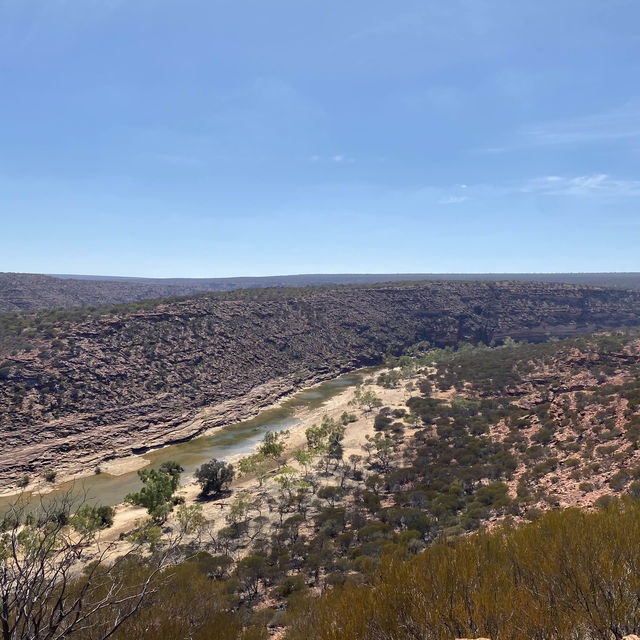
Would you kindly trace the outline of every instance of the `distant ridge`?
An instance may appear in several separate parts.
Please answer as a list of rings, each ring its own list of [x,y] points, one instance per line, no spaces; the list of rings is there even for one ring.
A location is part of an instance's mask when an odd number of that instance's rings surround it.
[[[154,278],[117,276],[59,274],[48,274],[55,278],[66,279],[139,283],[169,286],[184,286],[238,288],[281,286],[310,286],[319,285],[428,280],[487,281],[509,280],[514,281],[553,282],[640,289],[640,272],[571,272],[569,273],[446,273],[346,274],[305,274],[208,278]]]
[[[640,290],[640,272],[635,272],[621,273],[547,273],[429,274],[425,273],[379,274],[305,274],[247,277],[205,278],[153,278],[93,275],[0,273],[0,313],[83,306],[98,306],[131,302],[147,299],[182,296],[247,288],[324,286],[407,281],[516,281],[564,283],[624,289]]]

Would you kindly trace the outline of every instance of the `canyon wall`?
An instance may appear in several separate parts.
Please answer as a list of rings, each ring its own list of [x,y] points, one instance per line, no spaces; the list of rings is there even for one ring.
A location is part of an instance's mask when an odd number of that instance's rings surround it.
[[[5,331],[0,344],[0,488],[11,486],[25,473],[38,473],[49,467],[65,470],[196,435],[206,429],[244,418],[293,389],[360,366],[378,363],[386,351],[400,352],[406,346],[424,340],[440,346],[505,338],[535,340],[640,324],[640,292],[556,284],[512,282],[433,282],[334,288],[241,290],[226,294],[160,302],[148,308],[127,307],[77,319],[61,317],[52,324],[31,317],[25,326]]]

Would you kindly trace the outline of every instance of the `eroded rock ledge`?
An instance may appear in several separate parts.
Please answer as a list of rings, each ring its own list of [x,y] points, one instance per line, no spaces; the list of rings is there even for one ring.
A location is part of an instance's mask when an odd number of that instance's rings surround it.
[[[377,363],[386,350],[396,351],[423,339],[437,345],[452,345],[460,341],[485,342],[506,337],[533,340],[640,324],[640,292],[537,283],[430,282],[379,286],[323,289],[239,291],[225,296],[204,296],[161,303],[152,308],[89,318],[75,322],[63,321],[45,330],[28,330],[6,337],[0,346],[0,489],[13,485],[24,473],[37,473],[52,466],[61,471],[192,437],[207,429],[241,420],[296,388],[363,366]]]

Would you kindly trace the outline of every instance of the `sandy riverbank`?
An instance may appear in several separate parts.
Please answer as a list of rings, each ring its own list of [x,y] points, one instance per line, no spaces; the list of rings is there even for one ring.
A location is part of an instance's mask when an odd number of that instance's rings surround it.
[[[345,375],[359,374],[371,370],[366,368],[347,373],[343,373],[332,378],[319,376],[300,386],[296,385],[283,392],[279,392],[277,399],[268,403],[264,403],[264,391],[256,390],[237,402],[244,407],[252,407],[241,411],[232,409],[233,401],[225,401],[221,403],[201,408],[195,416],[187,420],[179,427],[178,431],[187,435],[178,441],[190,441],[196,438],[212,436],[235,424],[259,417],[269,411],[276,410],[280,408],[298,394],[312,390],[320,384],[336,380]],[[115,477],[134,472],[152,463],[148,455],[175,445],[177,433],[174,429],[166,433],[166,444],[153,445],[147,453],[134,454],[122,453],[113,458],[103,459],[109,452],[105,451],[103,456],[95,455],[89,460],[85,460],[81,454],[72,468],[58,468],[55,482],[46,482],[42,476],[31,476],[31,482],[25,487],[14,486],[0,489],[0,500],[23,494],[34,494],[45,495],[66,489],[99,471]],[[221,414],[235,416],[228,422],[220,422],[219,418]],[[257,394],[253,406],[250,401]],[[215,426],[206,426],[213,422]]]
[[[349,405],[354,395],[354,388],[349,388],[324,402],[320,407],[299,410],[294,417],[299,421],[289,428],[284,456],[288,465],[297,466],[291,457],[294,451],[306,445],[306,429],[321,422],[325,415],[338,421],[344,411],[356,414],[357,420],[347,425],[343,442],[345,460],[352,454],[366,457],[362,445],[366,443],[366,436],[374,434],[373,423],[375,412],[366,412]],[[233,496],[242,491],[265,498],[276,494],[277,488],[276,484],[267,480],[261,488],[256,477],[237,477],[230,487],[232,495],[223,499],[201,502],[204,517],[208,520],[208,529],[214,531],[226,525],[225,519],[229,512]],[[117,505],[113,526],[103,534],[104,539],[115,539],[122,533],[130,530],[147,517],[145,510],[125,504]],[[410,394],[402,387],[389,390],[374,384],[366,388],[372,388],[384,405],[393,409],[403,407]],[[183,498],[188,505],[196,502],[199,494],[199,486],[192,478],[187,478],[187,482],[178,489],[177,495]],[[226,458],[226,462],[236,463],[242,454]],[[274,513],[268,520],[275,519]],[[325,481],[329,482],[333,479],[329,477]]]

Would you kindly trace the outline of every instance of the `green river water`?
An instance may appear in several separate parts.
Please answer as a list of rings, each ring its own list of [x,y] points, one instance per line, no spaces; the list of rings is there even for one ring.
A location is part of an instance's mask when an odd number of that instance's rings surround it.
[[[163,447],[144,454],[154,468],[167,460],[174,460],[183,467],[182,482],[185,483],[191,479],[196,468],[212,458],[222,459],[239,454],[250,453],[268,430],[281,431],[300,421],[295,417],[298,410],[316,408],[348,387],[357,385],[366,374],[372,372],[373,368],[355,371],[324,382],[294,394],[275,408],[264,410],[257,417],[221,428],[212,435],[197,437],[183,443]],[[70,491],[85,496],[88,502],[113,506],[124,501],[125,494],[139,489],[141,484],[136,471],[117,476],[104,473],[93,475],[72,482],[60,483],[55,490],[42,496],[43,501],[54,499]],[[0,498],[0,514],[15,501],[16,497]],[[28,500],[39,503],[41,497],[37,494],[23,496]]]

